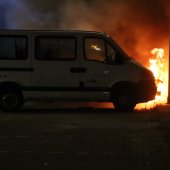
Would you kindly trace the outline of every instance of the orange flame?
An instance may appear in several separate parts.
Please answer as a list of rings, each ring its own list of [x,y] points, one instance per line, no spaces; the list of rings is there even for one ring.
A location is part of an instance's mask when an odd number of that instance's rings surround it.
[[[163,100],[163,96],[162,96],[165,90],[164,79],[165,79],[164,76],[164,49],[160,49],[156,48],[152,50],[151,53],[151,54],[155,57],[149,60],[150,61],[150,65],[149,69],[153,72],[156,82],[157,88],[157,94],[155,98],[157,99],[155,100]]]
[[[157,87],[157,93],[155,97],[155,100],[145,103],[144,105],[142,104],[137,105],[136,109],[141,109],[145,107],[145,109],[149,109],[154,107],[155,105],[160,104],[165,104],[167,100],[168,89],[167,86],[168,82],[168,78],[167,74],[168,72],[166,66],[165,56],[164,53],[164,49],[160,48],[153,48],[155,49],[151,50],[151,59],[150,57],[149,62],[150,64],[148,68],[153,72],[155,79]]]

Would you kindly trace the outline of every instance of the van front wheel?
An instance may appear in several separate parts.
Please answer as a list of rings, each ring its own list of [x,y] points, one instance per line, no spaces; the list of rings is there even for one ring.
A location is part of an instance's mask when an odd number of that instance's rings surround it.
[[[15,90],[3,90],[5,91],[1,91],[0,94],[0,106],[2,110],[9,111],[15,111],[19,109],[22,106],[23,102],[24,104],[22,95],[19,91]]]
[[[113,101],[113,104],[116,110],[119,111],[127,111],[125,112],[133,111],[134,107],[135,109],[136,103],[133,102],[131,97],[127,94],[122,94],[124,93],[117,95]]]

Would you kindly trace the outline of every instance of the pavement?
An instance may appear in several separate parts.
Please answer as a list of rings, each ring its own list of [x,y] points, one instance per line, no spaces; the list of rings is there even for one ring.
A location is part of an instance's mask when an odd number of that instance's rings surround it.
[[[40,107],[38,108],[26,107],[16,113],[10,113],[0,112],[0,170],[74,170],[156,170],[170,170],[170,105],[163,105],[150,110],[143,110],[130,113],[119,113],[109,108],[105,109],[84,107],[80,108],[67,108],[63,109],[51,108],[52,109]]]

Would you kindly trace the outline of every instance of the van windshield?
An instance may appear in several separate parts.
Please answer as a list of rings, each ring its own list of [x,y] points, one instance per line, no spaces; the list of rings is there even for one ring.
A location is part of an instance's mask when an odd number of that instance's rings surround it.
[[[117,50],[120,55],[118,56],[122,59],[125,60],[130,60],[133,58],[129,57],[129,55],[115,42],[110,36],[109,38],[108,36],[109,40]]]

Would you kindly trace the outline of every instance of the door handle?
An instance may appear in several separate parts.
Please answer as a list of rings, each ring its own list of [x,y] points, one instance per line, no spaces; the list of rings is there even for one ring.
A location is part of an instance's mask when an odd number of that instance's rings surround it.
[[[78,67],[74,68],[70,68],[70,72],[75,73],[85,73],[86,72],[86,68],[81,67]]]
[[[111,72],[109,70],[105,70],[104,73],[107,74]]]

